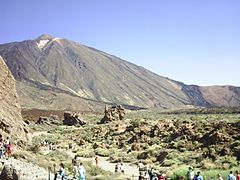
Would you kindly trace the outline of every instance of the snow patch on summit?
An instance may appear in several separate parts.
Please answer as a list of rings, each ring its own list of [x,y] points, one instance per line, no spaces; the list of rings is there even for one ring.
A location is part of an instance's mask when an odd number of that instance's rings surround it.
[[[49,41],[48,39],[46,40],[41,40],[38,42],[37,43],[38,48],[42,49]]]

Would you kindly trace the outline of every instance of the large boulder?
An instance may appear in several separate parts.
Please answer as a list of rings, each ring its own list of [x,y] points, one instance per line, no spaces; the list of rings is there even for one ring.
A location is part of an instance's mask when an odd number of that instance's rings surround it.
[[[63,124],[65,125],[74,126],[72,125],[77,126],[81,126],[86,124],[86,121],[80,118],[80,115],[69,111],[65,111],[67,112],[64,112],[64,119]]]
[[[21,140],[21,142],[27,141],[26,140],[26,134],[27,130],[25,126],[24,128],[24,123],[21,115],[20,102],[17,93],[15,85],[15,80],[4,61],[0,55],[0,133],[5,139],[8,135],[9,136],[13,139]]]
[[[4,165],[3,169],[0,175],[0,180],[18,180],[20,179],[20,175],[18,171],[13,166],[9,164],[5,164],[7,165]]]

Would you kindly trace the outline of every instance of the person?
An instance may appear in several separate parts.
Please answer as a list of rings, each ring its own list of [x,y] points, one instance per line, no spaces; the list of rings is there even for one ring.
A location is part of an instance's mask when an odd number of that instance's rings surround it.
[[[234,176],[232,171],[231,170],[228,176],[227,175],[227,180],[236,180],[236,177]]]
[[[138,166],[139,168],[139,172],[144,170],[144,164],[140,161]]]
[[[10,157],[12,156],[13,150],[13,145],[10,141],[9,144],[7,146],[7,156]]]
[[[200,173],[200,171],[198,171],[196,176],[195,176],[194,180],[203,180],[203,178]]]
[[[54,162],[53,167],[53,172],[56,177],[56,164]],[[55,176],[54,179],[55,180]]]
[[[115,173],[119,172],[118,171],[118,164],[119,163],[115,164]]]
[[[81,162],[79,166],[79,170],[78,168],[79,172],[79,180],[85,180],[85,169],[82,162]]]
[[[236,180],[240,180],[240,174],[237,170],[235,173],[236,173]]]
[[[9,145],[10,140],[10,139],[11,138],[7,137],[4,142],[4,146],[7,148],[8,143]]]
[[[223,180],[223,179],[221,174],[218,174],[218,180]]]
[[[99,157],[97,156],[96,155],[95,160],[96,166],[100,165],[99,164]]]
[[[148,172],[150,180],[152,180],[154,176],[153,169],[152,168],[150,169],[149,167]]]
[[[56,174],[55,173],[54,180],[57,180],[59,176],[60,180],[64,180],[65,174],[64,164],[62,163],[60,163],[60,168]]]
[[[160,173],[160,175],[158,177],[159,180],[165,180],[166,178],[166,174],[162,173]]]
[[[189,167],[189,169],[187,173],[187,176],[188,180],[194,180],[194,172],[192,167]]]
[[[184,177],[182,176],[181,175],[180,180],[184,180]]]
[[[145,171],[144,176],[143,175],[144,180],[148,180],[149,179],[149,175],[147,171]]]
[[[142,171],[141,171],[139,175],[138,180],[143,180],[144,179],[144,175]]]
[[[78,171],[77,162],[75,160],[73,163],[73,178],[76,178],[78,173]]]
[[[151,176],[150,179],[153,180],[159,180],[156,174],[153,174],[152,178]]]
[[[121,163],[120,166],[120,170],[123,174],[125,170],[125,167],[123,163]]]
[[[118,162],[115,166],[115,173],[119,172],[119,164]]]
[[[3,158],[4,156],[4,144],[2,139],[0,137],[0,158]]]

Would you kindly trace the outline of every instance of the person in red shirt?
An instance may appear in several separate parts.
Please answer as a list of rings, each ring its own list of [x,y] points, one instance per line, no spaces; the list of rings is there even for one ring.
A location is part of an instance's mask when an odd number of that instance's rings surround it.
[[[240,180],[240,174],[237,170],[236,173],[236,180]]]
[[[166,178],[166,174],[162,173],[158,176],[158,179],[161,180],[165,180]]]
[[[13,145],[10,141],[9,144],[7,146],[7,156],[10,157],[12,156],[13,150]]]

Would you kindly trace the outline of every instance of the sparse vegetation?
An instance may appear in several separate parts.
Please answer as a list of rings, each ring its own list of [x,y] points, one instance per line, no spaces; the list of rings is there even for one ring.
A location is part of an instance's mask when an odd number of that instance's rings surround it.
[[[109,161],[114,162],[122,161],[137,164],[140,160],[145,163],[150,164],[153,168],[166,173],[173,179],[177,179],[181,176],[185,176],[189,165],[197,169],[201,170],[204,177],[216,177],[217,173],[222,172],[223,176],[231,169],[239,166],[240,140],[239,130],[240,130],[240,114],[192,114],[194,113],[163,114],[158,111],[149,111],[143,110],[135,112],[127,112],[125,120],[106,124],[97,124],[103,116],[94,114],[95,115],[86,114],[83,118],[91,121],[88,125],[77,128],[68,126],[51,126],[48,131],[49,135],[44,135],[34,138],[30,150],[36,152],[42,157],[41,153],[35,151],[33,147],[44,139],[55,144],[60,144],[65,147],[70,143],[74,143],[77,147],[71,152],[80,157],[91,158],[96,155],[107,157]],[[44,156],[53,163],[58,163],[63,160],[69,167],[68,171],[71,172],[69,156],[60,152],[50,153]],[[111,177],[111,173],[109,174],[94,166],[85,162],[87,168],[88,176],[100,179],[103,173],[105,177]],[[35,129],[41,130],[41,126],[36,127],[34,124]],[[44,157],[41,164],[44,164]]]

